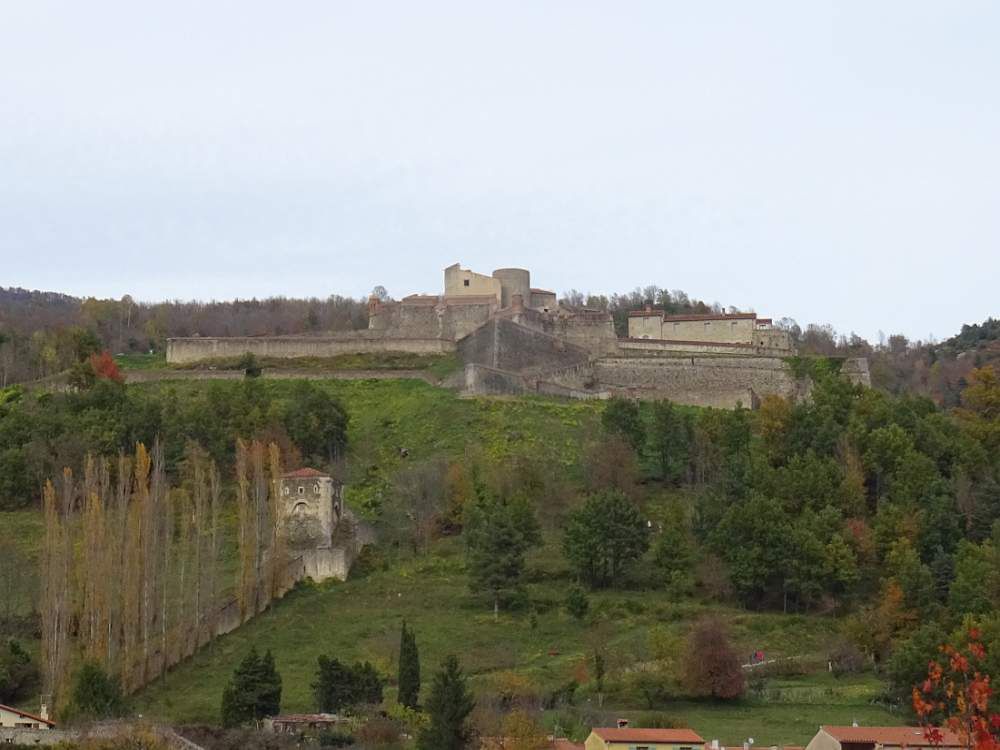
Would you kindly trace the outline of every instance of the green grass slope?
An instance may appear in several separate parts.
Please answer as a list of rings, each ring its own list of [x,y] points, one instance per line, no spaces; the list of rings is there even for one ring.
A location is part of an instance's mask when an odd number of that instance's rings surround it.
[[[566,711],[579,727],[625,714],[641,721],[647,703],[633,690],[619,690],[599,709],[588,667],[595,645],[607,651],[610,681],[624,686],[660,652],[677,650],[694,619],[710,611],[723,617],[740,652],[763,649],[769,657],[804,657],[815,662],[823,658],[839,627],[831,617],[753,613],[689,599],[675,600],[663,589],[593,593],[590,614],[582,623],[571,618],[561,605],[571,578],[559,551],[559,513],[546,498],[538,509],[545,526],[546,546],[531,555],[526,607],[493,620],[489,604],[468,592],[460,539],[441,539],[423,556],[410,557],[387,549],[375,557],[385,561],[347,582],[300,587],[259,618],[215,642],[134,697],[137,713],[173,722],[216,722],[223,686],[251,645],[272,650],[284,679],[284,711],[313,711],[310,686],[319,654],[371,661],[385,675],[393,678],[400,622],[405,618],[418,634],[426,689],[436,664],[448,653],[458,654],[479,693],[494,692],[501,681],[525,681],[541,697],[575,679],[582,683],[574,707],[548,713],[547,722],[566,726]],[[576,487],[582,478],[583,446],[600,430],[601,403],[557,401],[538,397],[471,399],[417,380],[316,380],[342,401],[350,414],[347,500],[370,516],[392,491],[392,477],[401,468],[430,458],[461,459],[467,455],[499,465],[523,454],[544,461],[553,475]],[[901,720],[872,703],[883,687],[871,676],[836,680],[820,669],[805,676],[769,679],[764,690],[735,705],[654,700],[652,708],[724,742],[736,744],[753,735],[759,744],[805,743],[821,723],[897,723]],[[0,514],[0,537],[13,539],[29,553],[38,550],[42,528],[40,513],[27,511]],[[239,387],[239,383],[163,381],[128,387],[182,400],[204,389]],[[279,398],[295,386],[293,381],[259,381]],[[668,493],[650,491],[649,510],[653,515]],[[225,569],[234,571],[234,546],[226,543]]]

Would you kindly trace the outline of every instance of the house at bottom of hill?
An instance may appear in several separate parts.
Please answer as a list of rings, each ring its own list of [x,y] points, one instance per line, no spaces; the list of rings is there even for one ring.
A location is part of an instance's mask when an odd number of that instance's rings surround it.
[[[895,750],[929,748],[964,748],[965,745],[956,734],[945,729],[939,729],[943,740],[939,743],[934,743],[926,738],[924,729],[919,727],[873,727],[851,726],[830,726],[824,725],[808,744],[805,750]]]
[[[705,741],[691,729],[649,728],[629,728],[626,722],[619,722],[620,726],[611,728],[594,728],[584,744],[585,750],[702,750]]]
[[[36,716],[6,705],[0,704],[0,728],[9,729],[37,729],[44,730],[51,729],[56,725],[47,718],[47,709],[43,704],[41,716]]]

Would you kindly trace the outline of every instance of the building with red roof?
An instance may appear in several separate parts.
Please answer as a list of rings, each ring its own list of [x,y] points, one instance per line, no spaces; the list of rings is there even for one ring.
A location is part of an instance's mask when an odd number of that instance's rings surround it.
[[[699,750],[705,743],[704,739],[691,729],[675,728],[631,728],[625,721],[623,726],[608,728],[594,728],[584,744],[585,750]]]
[[[943,740],[939,743],[931,742],[926,736],[924,729],[919,727],[882,727],[838,726],[824,725],[806,747],[806,750],[902,750],[906,748],[963,748],[967,745],[954,733],[945,729],[939,729]]]

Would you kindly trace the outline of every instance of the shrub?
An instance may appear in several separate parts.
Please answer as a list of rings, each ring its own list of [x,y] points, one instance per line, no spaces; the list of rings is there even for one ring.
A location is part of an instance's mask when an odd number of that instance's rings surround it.
[[[589,600],[583,588],[578,585],[572,585],[569,590],[566,597],[565,606],[569,614],[577,620],[582,620],[587,614],[589,610]]]

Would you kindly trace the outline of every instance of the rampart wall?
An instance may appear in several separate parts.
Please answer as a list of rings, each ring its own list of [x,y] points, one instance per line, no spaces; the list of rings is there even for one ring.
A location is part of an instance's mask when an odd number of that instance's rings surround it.
[[[248,352],[258,357],[288,358],[303,357],[327,358],[341,355],[395,352],[421,354],[434,354],[447,353],[455,350],[455,342],[434,338],[412,339],[389,338],[380,335],[323,337],[196,337],[167,339],[167,363],[172,364],[186,364],[212,359],[237,358]]]
[[[577,313],[570,316],[546,314],[535,310],[525,309],[506,316],[521,325],[564,340],[574,345],[585,349],[594,356],[612,355],[618,352],[618,342],[611,317],[603,313]]]
[[[587,351],[552,335],[522,325],[512,320],[497,317],[457,343],[457,350],[463,362],[478,364],[497,369],[515,372],[539,368],[566,367],[589,360],[589,355]]]
[[[369,331],[379,331],[382,337],[394,339],[448,339],[454,341],[468,334],[487,321],[496,309],[496,302],[485,299],[478,301],[463,298],[413,297],[399,301],[379,304],[370,316]]]
[[[792,399],[804,398],[808,395],[809,382],[795,377],[787,363],[776,357],[692,357],[664,357],[606,358],[594,362],[594,376],[601,385],[621,394],[644,399],[666,399],[689,405],[734,408],[738,403],[750,409],[761,396],[772,394]]]

